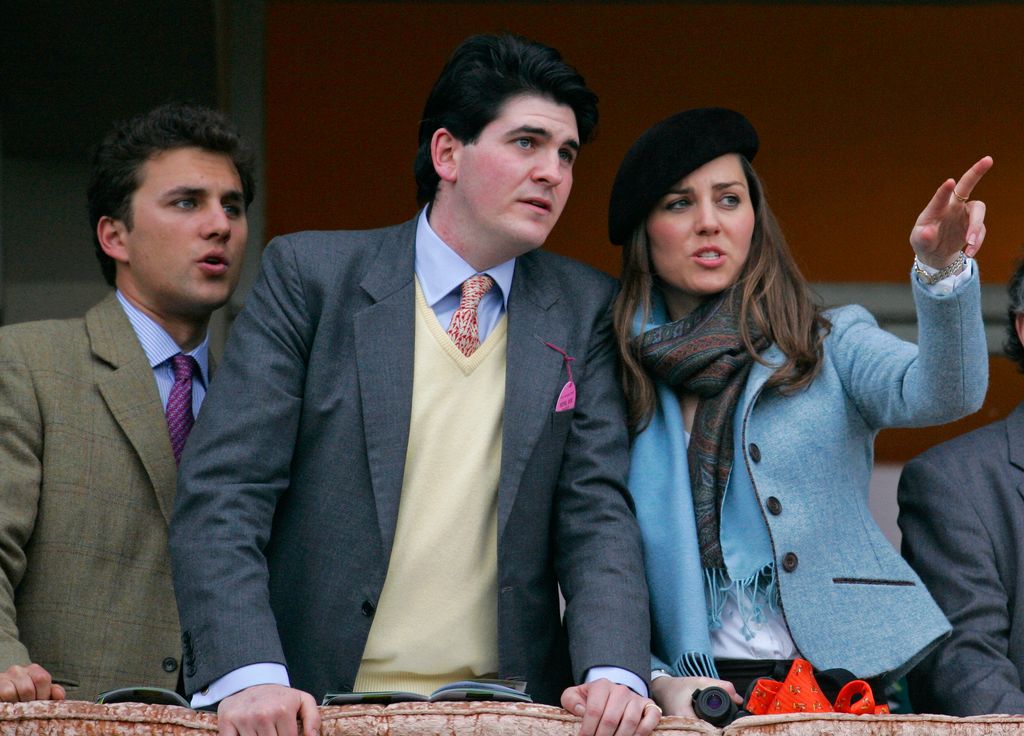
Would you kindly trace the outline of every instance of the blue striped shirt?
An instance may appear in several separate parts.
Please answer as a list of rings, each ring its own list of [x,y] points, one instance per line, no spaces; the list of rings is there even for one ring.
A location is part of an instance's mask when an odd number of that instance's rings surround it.
[[[174,355],[183,352],[172,337],[150,317],[136,307],[118,290],[116,296],[135,332],[146,355],[153,372],[162,405],[165,410],[174,380],[173,371],[170,360]],[[200,368],[200,375],[193,377],[192,388],[192,400],[193,416],[198,416],[199,410],[205,396],[209,378],[208,334],[197,348],[185,353],[195,358]]]

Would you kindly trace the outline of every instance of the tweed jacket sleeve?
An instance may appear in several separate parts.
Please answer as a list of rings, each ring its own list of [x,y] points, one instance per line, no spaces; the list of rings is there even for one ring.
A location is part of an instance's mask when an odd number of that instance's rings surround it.
[[[14,593],[26,570],[26,556],[24,550],[34,528],[40,488],[42,432],[38,406],[35,401],[30,372],[24,362],[15,333],[8,327],[0,331],[0,671],[14,664],[28,664],[31,660],[27,650],[18,638]]]
[[[988,375],[987,351],[980,305],[980,282],[976,265],[972,277],[948,295],[939,295],[928,291],[912,276],[919,331],[917,344],[906,342],[879,328],[874,318],[861,307],[849,307],[829,313],[834,322],[831,347],[845,392],[870,427],[927,426],[951,421],[978,410],[984,399]]]

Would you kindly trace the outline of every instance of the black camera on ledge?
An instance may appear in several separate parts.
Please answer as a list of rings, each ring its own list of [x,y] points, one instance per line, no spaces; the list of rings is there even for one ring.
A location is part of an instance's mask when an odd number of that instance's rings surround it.
[[[694,711],[697,717],[716,727],[724,727],[736,719],[751,714],[735,704],[728,693],[723,688],[716,686],[711,686],[701,689],[695,690],[692,697],[692,703]]]

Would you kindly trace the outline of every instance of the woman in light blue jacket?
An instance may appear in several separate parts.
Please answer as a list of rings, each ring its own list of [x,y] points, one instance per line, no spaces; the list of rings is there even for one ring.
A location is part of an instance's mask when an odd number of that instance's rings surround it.
[[[987,358],[975,255],[984,240],[984,204],[969,197],[993,160],[983,157],[957,181],[944,181],[919,217],[909,237],[915,254],[911,278],[919,325],[918,346],[883,332],[864,308],[853,306],[824,311],[816,304],[787,247],[750,163],[759,147],[755,130],[741,114],[716,107],[677,113],[646,131],[626,154],[613,186],[609,215],[610,240],[623,246],[622,289],[614,309],[634,441],[630,482],[644,539],[652,618],[652,694],[667,714],[692,715],[692,691],[714,683],[725,688],[739,703],[749,681],[779,671],[779,664],[800,656],[819,669],[844,668],[877,684],[906,672],[950,629],[923,585],[880,532],[869,513],[867,501],[875,435],[881,427],[937,424],[957,419],[980,408],[987,384]]]

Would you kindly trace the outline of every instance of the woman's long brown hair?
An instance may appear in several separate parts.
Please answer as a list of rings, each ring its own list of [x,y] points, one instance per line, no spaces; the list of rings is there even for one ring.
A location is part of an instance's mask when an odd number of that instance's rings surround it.
[[[751,325],[780,349],[786,359],[776,369],[765,385],[789,394],[806,387],[819,372],[823,356],[823,341],[831,327],[794,260],[779,226],[764,196],[762,184],[748,161],[740,156],[755,209],[755,224],[748,258],[739,276],[737,287],[742,289],[740,320],[741,338],[747,350],[762,364],[769,365],[753,348]],[[613,308],[613,323],[622,360],[622,381],[627,400],[630,432],[635,435],[648,424],[656,406],[654,382],[640,364],[638,353],[632,342],[632,329],[638,313],[647,321],[651,308],[651,294],[654,278],[645,220],[640,223],[623,252],[621,287]]]

